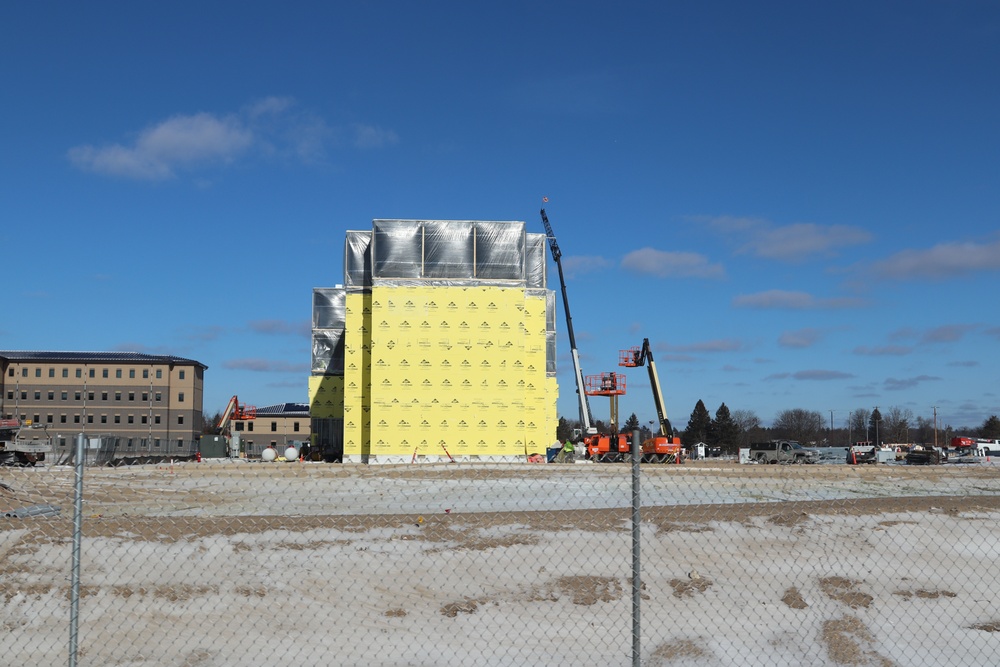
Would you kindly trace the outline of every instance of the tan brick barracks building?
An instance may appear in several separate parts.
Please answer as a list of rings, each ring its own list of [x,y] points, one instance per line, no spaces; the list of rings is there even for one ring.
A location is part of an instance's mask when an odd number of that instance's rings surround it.
[[[57,459],[72,447],[75,436],[82,433],[89,437],[117,438],[116,451],[122,456],[156,456],[189,455],[196,450],[196,440],[202,430],[204,373],[208,366],[197,361],[173,356],[120,352],[0,351],[0,417],[44,424],[52,437]]]

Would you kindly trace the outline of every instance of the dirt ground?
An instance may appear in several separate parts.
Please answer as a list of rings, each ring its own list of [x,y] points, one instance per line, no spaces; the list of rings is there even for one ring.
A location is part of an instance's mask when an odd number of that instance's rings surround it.
[[[526,465],[346,466],[304,463],[273,464],[217,461],[85,470],[80,601],[80,665],[302,665],[631,664],[633,603],[640,609],[642,665],[990,665],[1000,653],[1000,589],[993,574],[1000,551],[1000,468],[977,466],[758,466],[712,461],[673,466],[644,466],[640,482],[641,587],[633,589],[632,487],[627,465]],[[0,520],[0,653],[18,665],[59,665],[67,656],[74,473],[69,467],[0,470],[0,510],[46,503],[62,507],[60,516]]]

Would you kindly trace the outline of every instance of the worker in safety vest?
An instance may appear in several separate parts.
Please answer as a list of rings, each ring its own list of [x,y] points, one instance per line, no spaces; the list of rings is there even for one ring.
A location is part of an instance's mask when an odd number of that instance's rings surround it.
[[[573,461],[575,457],[575,448],[571,440],[567,439],[564,445],[561,453],[565,461]]]

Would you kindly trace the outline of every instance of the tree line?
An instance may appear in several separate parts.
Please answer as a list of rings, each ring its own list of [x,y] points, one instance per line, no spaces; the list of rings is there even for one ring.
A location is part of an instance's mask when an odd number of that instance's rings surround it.
[[[723,402],[713,416],[699,398],[684,429],[672,427],[686,447],[703,442],[710,447],[720,447],[723,453],[732,454],[754,442],[776,439],[787,439],[814,446],[847,446],[854,442],[867,441],[880,444],[935,444],[946,447],[953,436],[961,435],[1000,440],[1000,418],[993,414],[978,427],[954,428],[914,414],[909,408],[892,406],[884,410],[861,408],[850,411],[845,425],[830,424],[821,412],[798,408],[780,411],[770,427],[764,427],[755,411],[743,409],[732,411]],[[643,441],[654,434],[650,426],[641,424],[633,412],[617,431],[630,432],[638,430]],[[561,442],[570,439],[581,424],[559,417],[557,436]],[[600,434],[612,433],[611,425],[597,419],[595,426]]]

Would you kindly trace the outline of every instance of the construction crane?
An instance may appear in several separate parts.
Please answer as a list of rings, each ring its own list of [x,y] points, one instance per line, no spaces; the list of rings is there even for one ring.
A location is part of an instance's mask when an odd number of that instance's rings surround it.
[[[567,290],[561,260],[561,252],[544,208],[541,211],[541,217],[546,233],[552,256],[556,264],[558,271],[570,345],[578,398],[579,420],[582,432],[581,436],[585,440],[598,432],[593,425],[593,419],[586,391],[578,354],[567,295]]]
[[[648,338],[645,338],[641,347],[635,347],[620,351],[619,366],[632,367],[647,366],[648,372],[659,424],[659,434],[642,443],[643,460],[650,462],[665,462],[670,461],[678,463],[682,462],[683,454],[680,438],[675,435],[668,418],[664,400]]]

